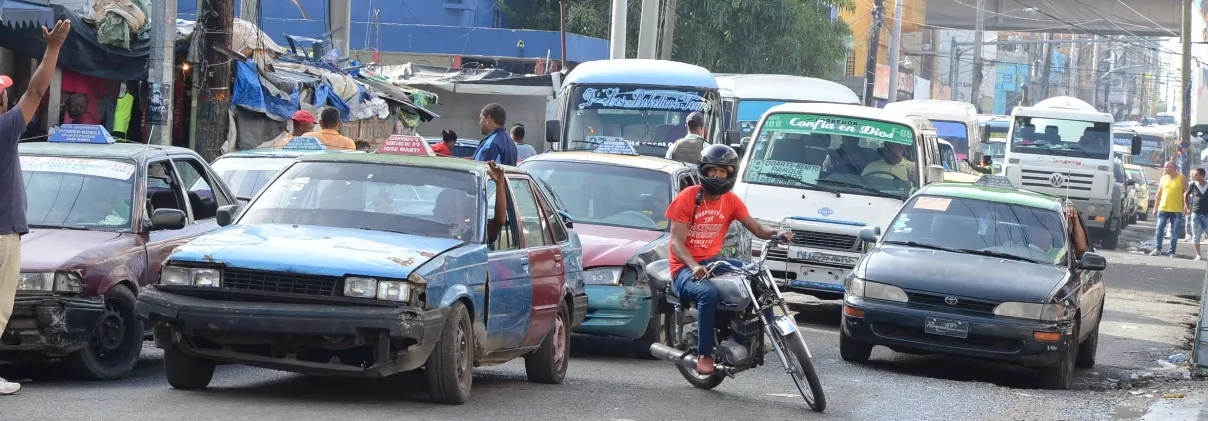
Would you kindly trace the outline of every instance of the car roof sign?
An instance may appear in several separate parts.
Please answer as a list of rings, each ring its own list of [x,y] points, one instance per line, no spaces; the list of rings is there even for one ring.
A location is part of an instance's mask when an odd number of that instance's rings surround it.
[[[288,141],[281,149],[284,150],[325,150],[327,149],[325,145],[315,137],[308,136],[306,137],[295,137]]]
[[[1013,190],[1017,189],[1007,177],[999,175],[983,175],[973,183],[973,185],[982,186],[994,187]]]
[[[601,153],[623,155],[639,155],[630,143],[627,141],[619,139],[609,139],[600,143],[592,152]]]
[[[63,124],[52,134],[48,137],[48,142],[53,143],[101,144],[111,144],[116,143],[114,139],[104,127],[100,125],[76,124]]]
[[[417,156],[436,156],[431,147],[422,137],[413,135],[391,135],[374,153],[383,154]]]

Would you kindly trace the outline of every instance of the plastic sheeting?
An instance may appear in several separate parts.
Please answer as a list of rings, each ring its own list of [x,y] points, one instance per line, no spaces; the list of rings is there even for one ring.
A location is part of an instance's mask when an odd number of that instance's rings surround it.
[[[101,44],[129,49],[132,35],[137,39],[148,40],[150,28],[147,24],[147,14],[150,13],[151,5],[149,0],[96,0],[94,7],[94,15],[97,21],[98,40]]]
[[[299,108],[299,102],[297,93],[287,94],[276,89],[268,89],[262,82],[255,64],[251,61],[240,62],[235,60],[236,70],[233,91],[231,100],[232,106],[237,106],[263,113],[275,119],[288,120]]]

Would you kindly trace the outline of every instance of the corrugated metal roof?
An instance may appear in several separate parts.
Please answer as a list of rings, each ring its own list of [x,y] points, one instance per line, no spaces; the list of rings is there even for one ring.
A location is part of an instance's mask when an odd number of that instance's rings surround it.
[[[52,29],[54,25],[54,16],[52,8],[45,4],[18,0],[0,0],[0,21],[5,25],[16,28],[27,26],[45,26]]]

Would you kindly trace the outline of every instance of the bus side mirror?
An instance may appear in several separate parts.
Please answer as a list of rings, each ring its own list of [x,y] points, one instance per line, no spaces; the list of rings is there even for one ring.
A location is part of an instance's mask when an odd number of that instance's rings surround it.
[[[980,142],[983,144],[988,144],[989,142],[989,131],[987,126],[987,129],[983,131],[980,135]]]
[[[944,181],[944,167],[940,165],[928,165],[926,173],[926,179],[925,183],[927,184]]]
[[[725,133],[725,141],[727,145],[735,146],[740,143],[741,132],[738,130],[726,130]]]
[[[1140,155],[1141,151],[1141,146],[1142,138],[1138,135],[1133,135],[1131,142],[1131,155]]]
[[[545,135],[547,143],[558,143],[560,139],[561,135],[561,126],[560,121],[556,120],[548,120],[545,125],[546,127]]]

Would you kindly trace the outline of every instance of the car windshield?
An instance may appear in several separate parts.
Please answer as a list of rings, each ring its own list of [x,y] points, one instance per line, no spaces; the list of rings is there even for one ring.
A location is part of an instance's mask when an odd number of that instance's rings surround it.
[[[263,194],[251,203],[238,222],[242,224],[275,223],[365,229],[473,241],[478,240],[480,198],[477,177],[472,173],[424,167],[348,162],[299,162],[289,167],[264,190]]]
[[[951,144],[956,158],[962,160],[968,158],[968,127],[963,123],[951,121],[933,120],[931,121],[936,128],[938,137],[947,141]]]
[[[1165,160],[1163,156],[1164,152],[1164,141],[1161,137],[1150,135],[1141,135],[1141,149],[1140,154],[1131,156],[1132,164],[1153,167],[1159,167],[1164,165]],[[1113,134],[1113,144],[1131,149],[1131,140],[1134,134],[1129,132],[1118,132]]]
[[[668,146],[687,134],[685,120],[688,114],[694,111],[705,112],[707,129],[712,129],[717,100],[715,94],[703,90],[665,89],[625,86],[580,85],[576,87],[572,96],[567,120],[567,150],[592,150],[606,140],[622,139],[631,142],[639,154],[662,157],[666,155]]]
[[[1017,153],[1042,155],[1076,157],[1105,160],[1110,158],[1112,143],[1110,139],[1110,123],[1049,118],[1018,116],[1014,122],[1010,150]]]
[[[238,197],[252,197],[258,192],[278,173],[292,162],[294,158],[282,157],[227,157],[217,159],[212,163],[211,167],[233,192]],[[200,179],[197,183],[204,183]]]
[[[1066,235],[1061,213],[1053,209],[1044,209],[1021,205],[962,198],[923,195],[910,199],[894,219],[882,239],[888,243],[940,247],[960,252],[979,254],[997,254],[1050,264],[1063,263],[1066,257]]]
[[[94,229],[98,230],[131,231],[136,166],[133,161],[35,156],[22,155],[20,161],[27,197],[27,221],[32,226]]]
[[[743,137],[750,136],[759,120],[766,111],[775,106],[786,103],[786,101],[748,100],[742,100],[738,103],[737,116],[737,120],[739,124],[739,129]]]
[[[758,133],[743,169],[742,181],[750,183],[905,199],[919,187],[914,131],[908,127],[900,124],[841,116],[783,113],[769,115]]]
[[[672,197],[671,177],[665,172],[618,165],[563,161],[538,160],[522,162],[519,166],[535,177],[547,183],[567,207],[566,211],[579,223],[608,225],[653,230],[667,230],[668,224],[665,213]]]
[[[1130,178],[1134,180],[1140,185],[1145,185],[1146,181],[1142,170],[1136,169],[1126,169],[1127,172]]]
[[[1005,142],[992,142],[987,144],[983,145],[983,153],[990,156],[994,158],[994,161],[1000,161],[1005,155]]]
[[[951,145],[941,143],[939,146],[941,162],[945,171],[958,171],[959,169],[958,160]]]

